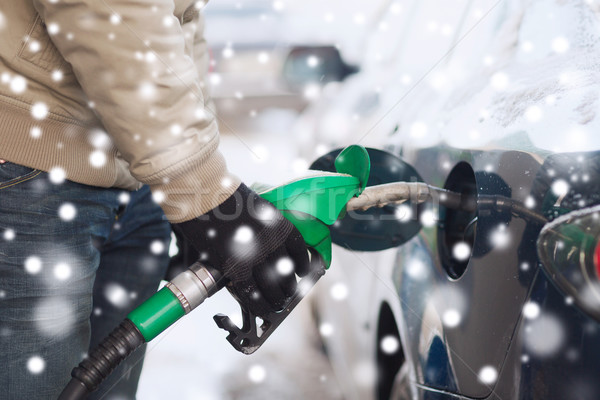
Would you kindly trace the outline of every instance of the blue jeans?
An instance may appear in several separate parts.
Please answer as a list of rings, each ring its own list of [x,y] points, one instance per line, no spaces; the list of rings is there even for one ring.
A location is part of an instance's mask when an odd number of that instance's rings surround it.
[[[0,399],[55,399],[69,380],[71,369],[81,361],[85,354],[121,322],[128,312],[154,293],[166,271],[171,229],[159,206],[154,202],[147,186],[134,192],[88,186],[71,182],[53,183],[47,173],[7,162],[0,165]],[[117,399],[134,399],[145,349],[141,349],[113,373],[92,398]]]

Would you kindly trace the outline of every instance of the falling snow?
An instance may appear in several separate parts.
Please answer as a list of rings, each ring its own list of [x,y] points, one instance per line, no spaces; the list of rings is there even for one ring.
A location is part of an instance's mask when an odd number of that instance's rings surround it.
[[[70,278],[72,273],[72,270],[70,265],[66,263],[62,262],[55,265],[54,270],[53,268],[53,273],[56,279],[60,281],[64,281]]]
[[[256,384],[263,382],[266,378],[267,374],[266,370],[263,366],[259,365],[252,365],[248,371],[248,377],[250,381]]]
[[[569,189],[569,184],[564,180],[560,179],[555,181],[552,184],[551,189],[554,194],[559,197],[564,196],[568,193]]]
[[[333,285],[330,290],[330,294],[333,299],[337,301],[341,301],[347,298],[348,294],[348,288],[346,284],[339,282]]]
[[[420,221],[425,227],[432,227],[436,225],[437,219],[436,214],[431,210],[426,210],[421,214]]]
[[[524,305],[523,310],[523,315],[528,319],[533,319],[537,318],[540,314],[540,308],[538,304],[534,302],[529,302]]]
[[[65,203],[60,206],[58,210],[58,214],[61,219],[66,222],[71,221],[76,217],[77,213],[76,207],[73,204],[69,203]]]
[[[45,118],[48,114],[49,111],[47,106],[43,103],[39,102],[34,104],[33,105],[31,111],[32,116],[37,120],[41,120]]]
[[[58,297],[52,298],[45,298],[35,305],[33,316],[33,320],[38,331],[45,336],[54,337],[63,337],[71,332],[75,323],[75,315],[74,304],[65,298]]]
[[[507,230],[505,225],[500,225],[491,233],[490,240],[492,245],[497,249],[504,249],[509,245],[510,241],[510,236]]]
[[[248,244],[252,241],[254,237],[254,233],[253,231],[250,227],[246,226],[242,226],[236,230],[233,240],[237,243],[242,244]]]
[[[328,323],[324,322],[326,323],[321,323],[321,325],[319,327],[319,331],[322,336],[327,337],[331,336],[334,332],[334,328],[332,324]]]
[[[3,234],[3,238],[7,241],[13,241],[16,236],[16,234],[14,230],[12,229],[6,229]]]
[[[471,247],[468,243],[464,242],[458,242],[453,246],[452,253],[455,259],[462,261],[468,260],[471,255]]]
[[[165,201],[166,196],[164,193],[164,192],[157,190],[152,193],[152,197],[154,202],[158,204],[160,204]]]
[[[152,242],[150,246],[150,250],[153,254],[158,255],[162,254],[165,250],[165,245],[162,241],[158,240],[156,240]]]
[[[383,337],[380,343],[380,347],[382,351],[386,354],[394,354],[398,351],[400,347],[400,343],[397,337],[395,336],[390,335]]]
[[[494,383],[497,379],[498,375],[498,371],[492,366],[487,365],[481,368],[478,374],[478,380],[487,385],[490,385]]]
[[[100,168],[104,166],[105,165],[107,160],[106,155],[105,153],[99,150],[96,150],[90,154],[89,161],[92,166],[96,168]]]
[[[120,285],[116,283],[110,283],[105,286],[104,290],[104,294],[107,300],[113,305],[118,308],[124,308],[129,305],[130,299],[126,290]]]
[[[442,321],[445,327],[452,328],[456,327],[460,324],[461,320],[461,315],[457,310],[453,309],[449,309],[444,312],[442,316]]]
[[[276,264],[276,268],[278,273],[284,276],[291,274],[294,270],[294,265],[292,260],[288,257],[284,257],[284,258],[279,259]]]
[[[61,184],[65,181],[66,177],[66,174],[64,170],[60,167],[55,167],[50,169],[49,174],[49,179],[52,183],[57,184]]]
[[[25,260],[24,267],[27,273],[34,275],[34,274],[38,274],[42,269],[42,262],[40,258],[35,256],[30,256]]]
[[[45,368],[45,362],[43,358],[39,356],[34,356],[30,358],[29,358],[27,362],[27,367],[28,371],[32,374],[37,375],[43,372]]]
[[[544,314],[536,318],[527,324],[525,331],[525,337],[524,344],[529,353],[542,357],[550,356],[555,354],[559,351],[563,344],[565,339],[565,334],[564,329],[559,320],[555,316]]]
[[[412,259],[406,264],[405,269],[407,275],[413,279],[418,280],[422,280],[428,277],[429,272],[425,264],[420,260],[416,259]]]
[[[407,222],[411,220],[412,216],[412,211],[411,207],[405,204],[401,204],[403,205],[398,206],[395,211],[395,217],[401,222]]]
[[[10,87],[11,91],[17,94],[23,93],[27,88],[27,82],[25,78],[21,76],[16,76],[11,79],[10,83]]]

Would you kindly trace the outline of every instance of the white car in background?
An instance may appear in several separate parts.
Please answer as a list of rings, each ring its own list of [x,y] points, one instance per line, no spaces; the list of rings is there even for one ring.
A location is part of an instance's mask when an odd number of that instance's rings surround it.
[[[314,313],[326,348],[346,399],[599,399],[600,387],[596,376],[600,366],[600,303],[583,296],[600,284],[600,253],[597,236],[591,236],[592,247],[552,239],[567,223],[598,232],[594,205],[600,204],[600,119],[597,112],[600,101],[600,28],[598,4],[584,1],[408,0],[391,2],[376,24],[360,72],[343,83],[325,88],[323,97],[309,107],[294,131],[303,157],[311,160],[331,150],[356,143],[387,151],[403,160],[392,161],[374,151],[373,177],[393,181],[392,167],[406,168],[396,179],[415,179],[459,193],[477,206],[458,209],[428,204],[409,215],[397,213],[398,221],[356,223],[333,228],[334,250],[332,266],[315,290]],[[403,219],[422,225],[417,237],[404,236]],[[331,166],[332,154],[318,160],[314,167]],[[374,250],[395,245],[390,249],[374,252],[344,249]],[[382,211],[391,215],[399,211],[397,207]],[[546,221],[544,239],[538,236]]]

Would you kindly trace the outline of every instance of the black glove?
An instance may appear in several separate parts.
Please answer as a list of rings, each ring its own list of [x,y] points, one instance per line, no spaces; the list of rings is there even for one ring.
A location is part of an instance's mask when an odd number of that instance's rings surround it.
[[[218,270],[229,280],[228,288],[233,295],[255,315],[262,316],[269,312],[279,311],[285,307],[296,289],[296,275],[303,276],[309,272],[309,261],[307,248],[300,233],[273,205],[259,196],[242,183],[234,194],[216,208],[196,219],[173,225],[200,252],[200,262]]]

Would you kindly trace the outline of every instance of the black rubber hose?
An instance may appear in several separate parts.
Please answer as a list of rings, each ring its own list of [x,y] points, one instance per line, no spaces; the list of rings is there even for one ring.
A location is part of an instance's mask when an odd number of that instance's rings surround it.
[[[96,390],[101,383],[105,380],[116,367],[140,346],[145,342],[144,338],[137,328],[130,320],[126,319],[114,330],[76,367],[71,372],[72,379],[59,396],[57,400],[79,400],[86,399],[87,395]]]

